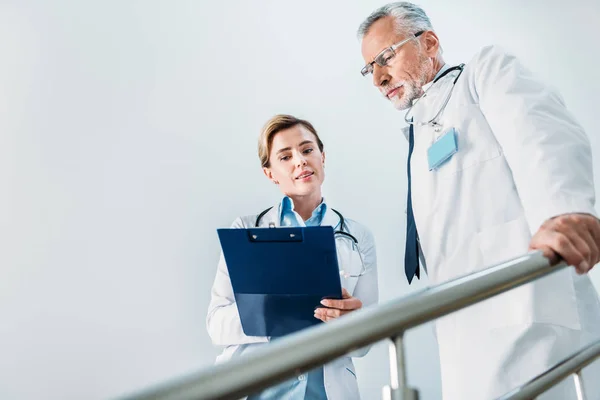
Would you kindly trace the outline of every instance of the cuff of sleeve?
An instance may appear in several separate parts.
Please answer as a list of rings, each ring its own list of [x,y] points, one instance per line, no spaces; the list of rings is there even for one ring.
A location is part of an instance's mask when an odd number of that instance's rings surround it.
[[[550,219],[561,215],[578,213],[591,215],[598,218],[598,214],[594,207],[592,202],[588,201],[583,201],[579,199],[572,199],[564,198],[560,200],[552,199],[552,207],[541,207],[530,212],[527,218],[532,237],[538,230],[544,222]]]

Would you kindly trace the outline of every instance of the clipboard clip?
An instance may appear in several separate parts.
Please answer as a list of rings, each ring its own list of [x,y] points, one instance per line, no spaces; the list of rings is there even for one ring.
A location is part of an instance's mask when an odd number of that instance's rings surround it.
[[[263,228],[248,229],[248,239],[252,242],[303,242],[304,237],[302,228],[295,227],[291,228],[281,228],[277,229]]]

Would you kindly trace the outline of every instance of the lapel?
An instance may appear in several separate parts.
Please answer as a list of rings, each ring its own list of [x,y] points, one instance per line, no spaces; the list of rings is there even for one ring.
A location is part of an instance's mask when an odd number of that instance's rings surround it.
[[[339,217],[327,204],[326,210],[321,223],[321,226],[331,226],[336,230],[341,230],[340,222],[341,222]]]

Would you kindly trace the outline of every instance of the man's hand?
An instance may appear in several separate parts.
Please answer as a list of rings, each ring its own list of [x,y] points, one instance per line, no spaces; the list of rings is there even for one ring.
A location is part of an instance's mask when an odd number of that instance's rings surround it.
[[[317,308],[314,313],[315,318],[317,318],[325,322],[339,317],[362,307],[362,302],[357,298],[350,295],[346,289],[342,289],[342,299],[340,300],[326,299],[321,301],[321,304],[330,308]]]
[[[557,263],[561,257],[567,264],[575,266],[577,274],[584,274],[591,270],[600,260],[600,220],[590,214],[564,214],[546,221],[534,235],[529,246],[529,250],[542,250],[544,254],[553,263]]]

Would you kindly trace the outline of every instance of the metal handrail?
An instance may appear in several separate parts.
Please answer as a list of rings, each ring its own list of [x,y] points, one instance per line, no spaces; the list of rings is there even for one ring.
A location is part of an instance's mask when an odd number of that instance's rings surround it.
[[[386,303],[365,308],[346,315],[342,318],[271,341],[269,345],[222,364],[216,365],[194,374],[137,393],[125,398],[133,400],[162,399],[238,399],[334,360],[350,352],[389,338],[395,338],[394,343],[399,343],[404,331],[507,291],[542,277],[566,267],[564,261],[552,267],[540,251],[536,251],[456,279]],[[408,390],[403,387],[392,387],[389,392]],[[405,377],[399,377],[395,382],[406,382]],[[397,365],[402,367],[403,359],[399,358]],[[403,352],[394,352],[398,357],[403,357]],[[403,396],[390,394],[390,398]],[[402,368],[397,374],[405,374]],[[411,395],[402,395],[407,399]]]
[[[535,398],[571,375],[574,377],[578,398],[585,398],[583,394],[580,371],[600,357],[600,340],[599,340],[588,345],[572,355],[557,364],[545,372],[539,375],[523,385],[509,392],[496,400],[527,400]]]

